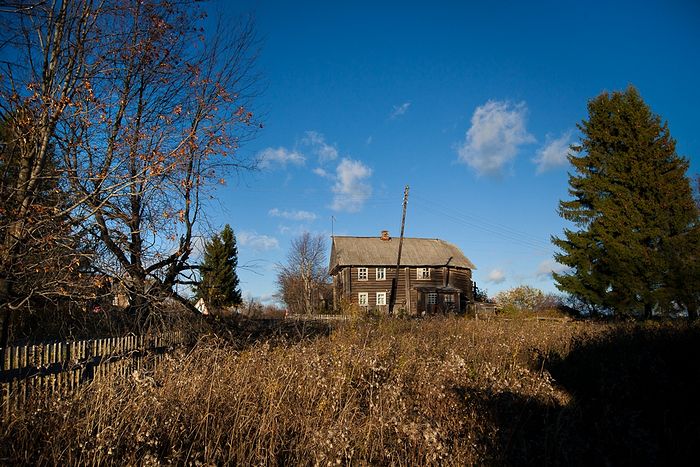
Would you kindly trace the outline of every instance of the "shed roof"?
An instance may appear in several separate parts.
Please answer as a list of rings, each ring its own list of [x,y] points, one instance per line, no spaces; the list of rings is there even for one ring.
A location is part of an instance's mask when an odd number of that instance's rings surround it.
[[[329,270],[332,275],[338,267],[349,266],[395,266],[397,260],[399,241],[398,237],[383,241],[380,237],[367,237],[333,236]],[[430,267],[449,266],[476,269],[474,265],[463,253],[458,247],[451,243],[438,239],[416,238],[404,238],[402,247],[401,266],[419,266]]]

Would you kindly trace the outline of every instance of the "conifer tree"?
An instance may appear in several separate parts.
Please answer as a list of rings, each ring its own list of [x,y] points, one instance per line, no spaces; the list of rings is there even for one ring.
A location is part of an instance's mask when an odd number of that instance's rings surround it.
[[[700,224],[687,172],[688,160],[677,155],[667,124],[647,106],[635,88],[630,86],[625,92],[604,93],[588,103],[589,118],[577,125],[582,134],[579,145],[572,145],[569,158],[574,170],[569,179],[571,200],[559,202],[560,216],[576,225],[577,230],[565,229],[563,238],[553,237],[552,241],[562,251],[554,255],[557,261],[571,268],[570,272],[554,275],[557,287],[589,305],[592,311],[604,309],[614,312],[648,318],[655,312],[662,314],[684,307],[691,319],[697,316],[699,283],[698,262],[700,247]]]
[[[196,298],[203,298],[208,305],[216,307],[238,305],[243,301],[239,287],[239,281],[236,271],[238,254],[235,236],[228,223],[220,234],[216,234],[205,245],[203,264],[201,266],[201,281],[196,287]]]

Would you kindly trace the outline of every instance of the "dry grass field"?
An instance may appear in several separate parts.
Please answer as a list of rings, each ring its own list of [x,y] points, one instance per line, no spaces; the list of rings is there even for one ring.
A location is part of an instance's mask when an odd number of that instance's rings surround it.
[[[241,346],[219,337],[202,338],[195,347],[172,355],[153,373],[91,383],[69,398],[37,400],[2,422],[0,433],[0,464],[257,465],[474,465],[603,465],[681,463],[695,456],[700,432],[696,377],[700,372],[697,355],[700,330],[685,324],[610,324],[575,322],[512,320],[479,321],[462,318],[436,318],[418,321],[384,320],[340,324],[335,330],[299,340],[276,337]]]

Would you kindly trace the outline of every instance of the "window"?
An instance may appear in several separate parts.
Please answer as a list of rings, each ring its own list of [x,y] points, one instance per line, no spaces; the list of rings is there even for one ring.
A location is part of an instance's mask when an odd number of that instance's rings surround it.
[[[417,271],[417,279],[430,279],[430,268],[418,268]]]
[[[368,280],[368,268],[364,267],[360,267],[359,269],[358,267],[358,280],[364,280],[364,281]]]
[[[446,294],[448,295],[444,295],[444,302],[447,303],[453,303],[455,302],[454,297],[455,299],[454,295],[450,294]]]
[[[376,268],[376,280],[385,280],[386,278],[386,268]]]
[[[437,302],[437,293],[433,292],[431,292],[427,294],[427,304],[430,305],[435,305]]]
[[[358,305],[361,306],[368,306],[368,293],[366,292],[362,292],[358,294]]]
[[[377,292],[376,295],[376,304],[377,306],[382,305],[386,305],[386,292]]]

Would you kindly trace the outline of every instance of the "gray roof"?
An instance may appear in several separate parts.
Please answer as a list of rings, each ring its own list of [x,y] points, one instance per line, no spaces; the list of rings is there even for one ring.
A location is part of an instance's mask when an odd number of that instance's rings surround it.
[[[333,236],[329,270],[333,275],[336,268],[346,266],[395,266],[397,261],[399,238],[392,238],[387,241],[377,237],[365,237]],[[402,249],[401,266],[419,266],[430,267],[449,266],[476,269],[474,265],[463,253],[458,247],[451,243],[438,239],[414,238],[404,238]]]

